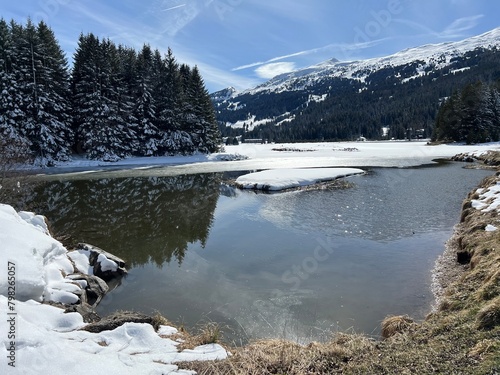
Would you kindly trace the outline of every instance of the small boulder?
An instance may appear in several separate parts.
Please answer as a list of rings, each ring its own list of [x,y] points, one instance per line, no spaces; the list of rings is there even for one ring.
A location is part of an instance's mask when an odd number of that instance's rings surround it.
[[[114,278],[121,277],[127,274],[127,271],[125,261],[120,258],[97,247],[92,245],[81,243],[77,245],[76,250],[81,250],[89,252],[89,263],[92,268],[93,266],[93,274],[106,281],[110,280]]]
[[[86,293],[82,297],[82,302],[86,303],[95,308],[100,302],[104,296],[109,290],[109,288],[105,281],[99,277],[94,275],[75,274],[70,276],[72,280],[76,281],[76,282],[84,280],[86,285],[84,289]]]

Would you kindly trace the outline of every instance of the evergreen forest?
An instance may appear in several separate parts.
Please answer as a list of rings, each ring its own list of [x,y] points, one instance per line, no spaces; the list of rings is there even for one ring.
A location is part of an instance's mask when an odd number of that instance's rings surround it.
[[[438,112],[432,139],[434,141],[448,142],[450,141],[465,142],[469,144],[496,141],[500,141],[500,81],[495,84],[488,84],[478,81],[479,82],[469,84],[460,90],[455,92],[442,103]]]
[[[37,164],[47,166],[66,160],[74,153],[86,154],[87,158],[104,161],[115,161],[128,156],[152,156],[214,152],[219,150],[221,138],[210,97],[198,68],[178,63],[170,49],[163,55],[146,44],[138,51],[124,45],[117,45],[108,39],[100,39],[91,33],[79,37],[71,68],[51,28],[42,21],[36,26],[30,19],[24,25],[0,19],[0,132],[2,152],[23,150]]]

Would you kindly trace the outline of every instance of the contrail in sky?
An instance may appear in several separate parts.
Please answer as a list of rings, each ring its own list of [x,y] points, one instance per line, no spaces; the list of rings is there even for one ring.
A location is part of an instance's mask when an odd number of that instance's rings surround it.
[[[172,10],[186,6],[186,4],[182,4],[180,5],[175,6],[165,9],[161,10],[163,11],[168,11]]]

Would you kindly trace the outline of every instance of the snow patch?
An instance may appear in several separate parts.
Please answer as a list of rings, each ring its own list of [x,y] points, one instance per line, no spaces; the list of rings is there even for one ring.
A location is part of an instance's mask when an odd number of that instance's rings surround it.
[[[236,179],[237,186],[246,189],[254,189],[276,191],[315,184],[319,182],[330,181],[342,177],[358,174],[363,174],[364,170],[353,168],[305,168],[303,169],[275,169],[252,173],[241,176]]]
[[[98,263],[100,263],[101,269],[104,272],[109,271],[116,272],[118,268],[118,264],[114,261],[109,259],[103,254],[99,254],[97,260]]]
[[[477,189],[475,193],[479,194],[479,199],[471,201],[472,207],[483,212],[498,211],[500,206],[500,182],[497,182],[496,184],[486,189]]]
[[[226,123],[226,126],[229,126],[233,128],[239,128],[248,127],[248,131],[251,131],[256,127],[260,125],[264,125],[273,121],[275,120],[273,119],[266,119],[256,120],[256,116],[254,115],[252,116],[251,116],[245,120],[241,120],[234,123]]]

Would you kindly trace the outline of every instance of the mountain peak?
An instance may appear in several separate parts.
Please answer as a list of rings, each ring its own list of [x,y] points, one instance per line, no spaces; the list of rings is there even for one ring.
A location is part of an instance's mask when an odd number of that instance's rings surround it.
[[[372,73],[384,67],[395,67],[418,62],[426,66],[432,66],[436,68],[442,68],[452,63],[454,58],[461,56],[470,51],[480,48],[490,49],[494,47],[500,47],[500,27],[477,36],[472,37],[456,42],[447,42],[436,44],[429,44],[405,49],[388,56],[356,61],[343,61],[333,58],[315,65],[279,75],[252,89],[243,92],[253,94],[260,92],[278,92],[303,90],[308,87],[316,85],[318,81],[327,78],[342,78],[363,80]]]
[[[237,95],[237,91],[234,87],[230,86],[231,87],[228,87],[213,93],[210,96],[212,100],[218,102],[222,102],[226,100],[228,100]]]

